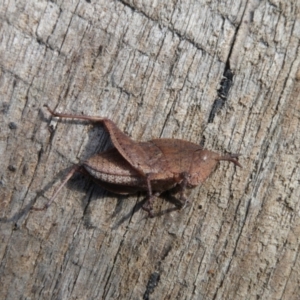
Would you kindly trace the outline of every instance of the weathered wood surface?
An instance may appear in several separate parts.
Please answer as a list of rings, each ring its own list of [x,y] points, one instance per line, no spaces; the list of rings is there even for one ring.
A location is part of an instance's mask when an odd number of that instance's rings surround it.
[[[300,54],[300,9],[298,0],[246,1],[156,1],[82,1],[29,1],[2,1],[0,5],[0,61],[1,65],[0,92],[1,131],[0,136],[0,178],[1,216],[0,271],[1,299],[299,299],[300,289],[300,201],[300,150]],[[62,190],[55,202],[46,212],[28,211],[32,205],[43,206],[70,166],[105,147],[109,138],[102,128],[71,121],[64,122],[51,118],[42,105],[46,103],[59,111],[105,116],[115,121],[121,129],[137,140],[147,140],[156,137],[184,138],[216,151],[241,153],[242,170],[224,162],[206,183],[190,194],[191,205],[182,211],[176,211],[151,219],[141,209],[135,210],[136,205],[142,201],[144,195],[118,196],[107,193],[79,174]],[[155,211],[164,211],[174,206],[160,198],[155,205]],[[230,71],[234,74],[231,86]]]

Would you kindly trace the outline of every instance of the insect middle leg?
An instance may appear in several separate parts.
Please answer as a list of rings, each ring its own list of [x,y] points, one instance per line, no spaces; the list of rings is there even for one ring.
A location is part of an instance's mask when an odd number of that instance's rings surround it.
[[[150,173],[146,175],[147,193],[147,198],[146,202],[142,207],[144,210],[148,212],[149,217],[154,217],[153,210],[153,203],[156,197],[157,198],[160,194],[161,193],[157,193],[153,194],[152,191],[151,182],[151,178],[152,174]]]

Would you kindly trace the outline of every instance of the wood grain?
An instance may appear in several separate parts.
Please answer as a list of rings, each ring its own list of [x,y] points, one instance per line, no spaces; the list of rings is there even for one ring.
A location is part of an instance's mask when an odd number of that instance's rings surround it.
[[[25,1],[2,1],[0,5],[0,208],[0,271],[1,299],[274,299],[299,299],[300,273],[300,201],[300,150],[300,53],[300,12],[299,1],[214,1],[149,1],[145,0],[133,1],[43,1],[29,0]],[[181,211],[173,211],[150,220],[140,208],[144,195],[122,196],[107,193],[82,176],[74,176],[47,212],[32,212],[29,207],[45,204],[66,173],[74,164],[108,147],[109,137],[100,125],[95,127],[76,121],[59,122],[44,110],[44,103],[60,112],[95,115],[111,119],[135,140],[144,141],[159,137],[184,139],[218,152],[241,153],[242,170],[223,163],[208,181],[190,194],[191,205]],[[160,197],[153,209],[166,212],[174,205]]]

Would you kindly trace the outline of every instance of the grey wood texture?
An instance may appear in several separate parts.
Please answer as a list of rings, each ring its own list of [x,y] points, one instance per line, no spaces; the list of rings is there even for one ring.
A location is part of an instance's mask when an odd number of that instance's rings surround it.
[[[299,299],[300,289],[300,187],[300,100],[300,4],[298,0],[178,1],[154,1],[144,0],[126,1],[100,0],[46,1],[42,0],[12,1],[0,2],[0,234],[0,299],[295,299]],[[240,153],[241,170],[224,161],[205,184],[189,193],[190,205],[183,210],[163,213],[175,207],[162,196],[155,203],[155,212],[163,212],[151,220],[140,207],[145,195],[119,196],[106,192],[83,175],[76,175],[63,189],[48,210],[40,212],[29,210],[33,205],[41,207],[51,196],[71,166],[108,147],[109,139],[102,127],[75,121],[63,121],[49,116],[44,103],[60,112],[94,115],[111,118],[120,128],[135,140],[144,141],[157,137],[180,138],[204,145],[208,149],[220,152]]]

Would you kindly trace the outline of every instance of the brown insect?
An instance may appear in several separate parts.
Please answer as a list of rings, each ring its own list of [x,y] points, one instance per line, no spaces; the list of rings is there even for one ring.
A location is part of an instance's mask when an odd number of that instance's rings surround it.
[[[48,208],[62,188],[72,176],[76,172],[80,172],[91,176],[94,181],[105,189],[118,194],[131,194],[140,191],[147,191],[147,200],[142,208],[148,212],[149,216],[153,217],[153,202],[155,198],[163,192],[172,189],[179,193],[179,200],[183,207],[187,201],[185,194],[186,188],[193,188],[206,180],[216,167],[219,161],[224,160],[232,162],[237,166],[241,167],[238,161],[238,154],[218,155],[220,154],[204,149],[199,145],[184,140],[176,139],[156,139],[145,142],[137,142],[133,140],[121,131],[114,122],[106,118],[58,113],[54,112],[47,105],[47,108],[54,117],[80,119],[103,124],[110,136],[114,148],[96,154],[82,163],[73,167],[67,175],[65,179],[53,195],[47,204],[42,208],[32,208],[36,210],[43,210]]]

